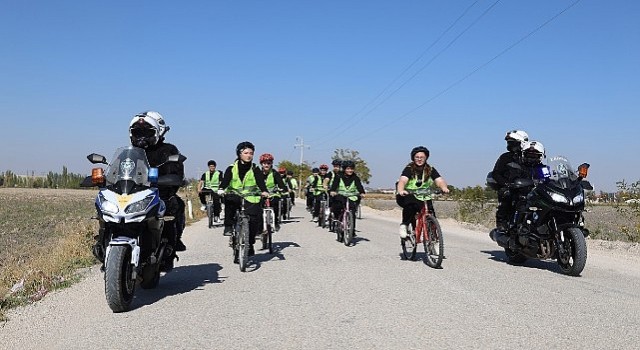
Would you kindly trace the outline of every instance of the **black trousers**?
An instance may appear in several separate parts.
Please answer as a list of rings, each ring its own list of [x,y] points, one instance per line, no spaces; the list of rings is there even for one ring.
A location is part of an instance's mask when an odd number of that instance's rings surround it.
[[[339,220],[342,218],[343,213],[346,206],[347,201],[350,201],[349,206],[350,211],[353,215],[353,218],[355,219],[355,213],[359,204],[359,199],[354,201],[353,201],[342,195],[338,194],[338,195],[331,197],[331,210],[334,216],[334,219]],[[354,229],[356,225],[356,220],[354,220]]]
[[[402,215],[402,224],[407,225],[412,224],[415,228],[415,218],[416,214],[420,212],[424,206],[424,202],[417,199],[414,195],[410,194],[405,196],[396,195],[396,202],[399,206],[403,208]],[[427,209],[431,214],[435,216],[435,212],[432,200],[427,200]]]
[[[215,192],[212,193],[213,197],[213,210],[214,216],[218,216],[219,218],[221,211],[221,197]],[[203,190],[200,194],[199,192],[199,198],[202,205],[206,205],[206,197],[208,193],[204,191]]]
[[[260,233],[263,224],[262,213],[262,203],[251,203],[245,200],[245,212],[249,217],[249,228],[250,244],[254,244],[256,235]],[[235,223],[235,212],[241,208],[242,200],[240,196],[233,194],[227,194],[225,197],[225,211],[224,226],[233,226]]]

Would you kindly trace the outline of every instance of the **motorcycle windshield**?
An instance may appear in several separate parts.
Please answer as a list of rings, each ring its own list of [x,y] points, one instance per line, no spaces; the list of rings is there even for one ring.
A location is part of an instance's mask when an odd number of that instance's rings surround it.
[[[576,173],[567,158],[562,156],[558,156],[549,158],[547,165],[549,169],[549,180],[553,181],[554,185],[560,188],[565,189],[570,188],[576,181],[578,177]]]
[[[132,146],[122,147],[117,149],[106,171],[106,179],[107,185],[117,186],[122,187],[122,194],[129,192],[125,189],[130,189],[132,184],[150,187],[150,183],[148,176],[150,166],[145,152],[142,148]]]

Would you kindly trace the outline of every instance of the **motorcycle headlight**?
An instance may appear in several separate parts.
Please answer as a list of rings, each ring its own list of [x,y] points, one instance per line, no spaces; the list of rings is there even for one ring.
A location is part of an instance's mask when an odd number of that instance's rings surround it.
[[[113,214],[118,213],[119,209],[117,205],[109,201],[101,194],[100,195],[100,202],[102,210],[106,212],[113,213]]]
[[[155,197],[155,195],[150,195],[139,201],[133,203],[129,205],[125,208],[125,213],[130,214],[144,211],[153,200]]]
[[[582,193],[581,193],[574,197],[572,201],[574,205],[580,204],[580,203],[584,202],[584,197]]]
[[[569,203],[569,200],[564,196],[555,192],[547,191],[547,192],[550,196],[552,200],[558,203],[562,203],[567,204]]]

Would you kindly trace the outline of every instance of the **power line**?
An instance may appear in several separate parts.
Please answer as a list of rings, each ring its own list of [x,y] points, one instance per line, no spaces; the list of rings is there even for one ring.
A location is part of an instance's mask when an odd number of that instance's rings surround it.
[[[582,0],[576,0],[565,8],[537,27],[504,49],[492,58],[474,69],[461,78],[451,84],[421,104],[378,128],[352,141],[352,143],[359,141],[405,118],[409,115],[413,113],[444,94],[470,77],[493,62],[495,60],[509,51],[553,21],[580,2]]]
[[[430,60],[403,82],[383,99],[356,120],[352,122],[345,128],[340,127],[355,118],[359,114],[382,95],[412,67],[416,63],[422,59],[426,53],[448,33],[466,14],[478,1],[476,1],[466,8],[463,12],[426,50],[406,68],[380,93],[362,109],[360,111],[336,128],[337,133],[328,133],[329,139],[320,143],[325,143],[329,140],[336,138],[355,126],[392,97],[401,89],[425,69],[443,53],[452,46],[455,42],[478,22],[500,2],[500,0],[496,0],[493,4],[488,7],[485,11],[454,38],[442,49],[431,58]]]

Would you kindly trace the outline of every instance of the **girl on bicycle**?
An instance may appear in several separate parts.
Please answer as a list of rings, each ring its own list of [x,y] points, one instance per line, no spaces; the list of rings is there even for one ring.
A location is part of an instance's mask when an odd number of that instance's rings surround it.
[[[429,155],[429,150],[423,146],[417,146],[410,151],[411,161],[404,169],[397,183],[397,192],[396,201],[399,206],[403,208],[402,215],[402,221],[399,230],[400,238],[407,238],[407,228],[409,224],[415,225],[415,215],[422,209],[425,199],[427,202],[427,208],[430,213],[435,216],[433,204],[430,195],[425,195],[410,193],[420,189],[427,189],[434,184],[444,193],[450,193],[446,182],[437,170],[427,163]]]
[[[343,211],[346,206],[346,201],[350,200],[350,211],[354,213],[360,201],[360,198],[364,197],[365,191],[360,178],[355,173],[355,163],[351,160],[342,161],[342,172],[334,174],[335,178],[333,179],[330,191],[332,197],[331,206],[331,210],[334,214],[334,218],[338,219],[342,217]],[[354,195],[346,196],[339,193],[349,193]],[[354,231],[355,229],[355,220],[354,222]]]
[[[262,171],[267,189],[270,195],[270,201],[274,212],[275,220],[275,230],[279,232],[280,226],[280,210],[281,192],[285,191],[287,187],[283,181],[281,176],[273,167],[274,157],[269,153],[265,153],[260,156],[259,160],[262,167]]]

